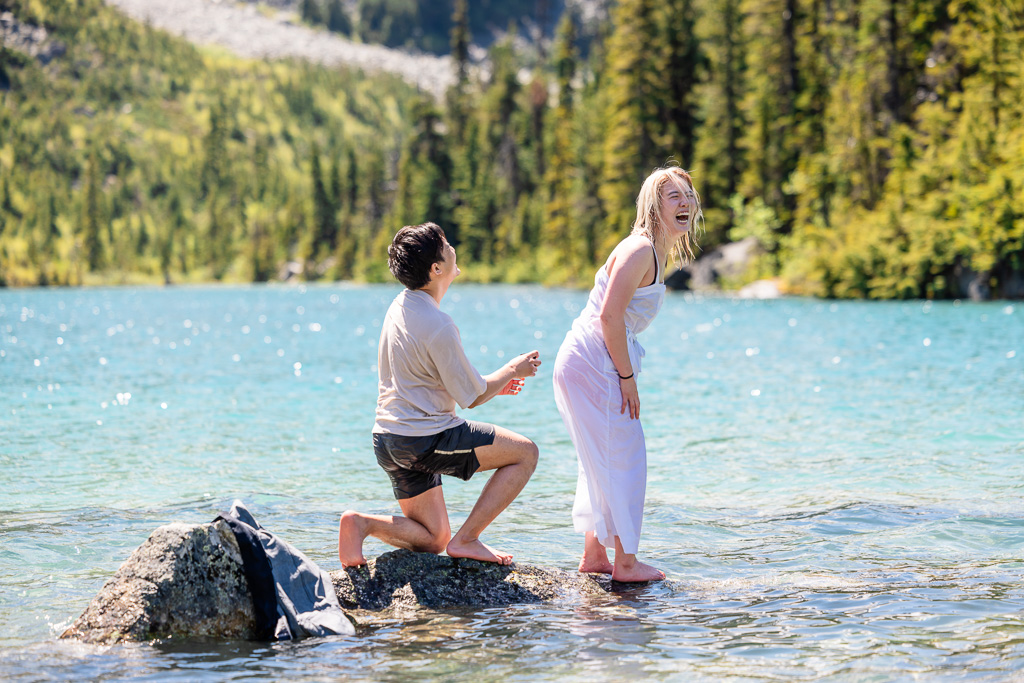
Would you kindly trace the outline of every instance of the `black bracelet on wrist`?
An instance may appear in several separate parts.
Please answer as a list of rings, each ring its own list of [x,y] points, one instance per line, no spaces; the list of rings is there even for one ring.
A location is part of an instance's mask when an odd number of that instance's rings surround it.
[[[622,380],[627,380],[633,378],[635,373],[631,373],[627,376],[618,375],[619,379]]]

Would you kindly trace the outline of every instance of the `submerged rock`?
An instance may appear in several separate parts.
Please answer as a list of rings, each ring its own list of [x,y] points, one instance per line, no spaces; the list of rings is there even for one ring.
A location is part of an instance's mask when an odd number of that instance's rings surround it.
[[[158,528],[124,563],[62,637],[103,644],[171,638],[210,637],[257,639],[257,619],[238,544],[225,521],[196,525],[172,524]],[[403,617],[410,610],[580,600],[588,596],[605,596],[613,585],[610,578],[516,563],[506,566],[466,559],[400,550],[382,554],[364,566],[328,572],[342,609],[360,614],[351,621],[364,624]]]
[[[255,637],[256,623],[252,599],[245,576],[237,542],[230,529],[222,522],[198,525],[172,524],[160,527],[136,550],[104,586],[83,613],[60,637],[107,644],[172,637],[210,636],[249,639]]]
[[[329,572],[342,608],[377,611],[393,608],[423,607],[436,608],[463,606],[487,606],[577,599],[582,596],[607,594],[607,588],[589,575],[516,563],[506,566],[466,559],[397,550],[381,555],[364,566]]]

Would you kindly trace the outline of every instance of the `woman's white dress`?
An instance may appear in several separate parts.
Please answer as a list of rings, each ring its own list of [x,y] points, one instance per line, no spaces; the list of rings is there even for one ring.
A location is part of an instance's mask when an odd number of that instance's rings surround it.
[[[586,307],[573,324],[559,350],[554,366],[554,384],[556,404],[570,435],[578,456],[579,470],[573,513],[574,528],[578,532],[593,531],[604,546],[614,548],[614,537],[618,536],[624,552],[636,555],[641,530],[646,484],[646,448],[641,422],[620,412],[621,396],[618,374],[605,345],[599,316],[610,279],[603,265],[598,271]],[[624,314],[631,368],[638,377],[641,370],[640,359],[646,354],[635,336],[648,327],[663,303],[666,290],[658,263],[654,284],[637,289]]]

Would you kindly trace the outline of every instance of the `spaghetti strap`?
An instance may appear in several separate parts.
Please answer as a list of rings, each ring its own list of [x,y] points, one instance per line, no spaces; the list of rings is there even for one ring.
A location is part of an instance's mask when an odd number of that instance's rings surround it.
[[[655,274],[654,278],[652,282],[646,285],[642,285],[641,287],[649,287],[654,285],[658,283],[660,279],[660,262],[658,256],[657,251],[652,240],[651,245],[654,253],[655,267]]]

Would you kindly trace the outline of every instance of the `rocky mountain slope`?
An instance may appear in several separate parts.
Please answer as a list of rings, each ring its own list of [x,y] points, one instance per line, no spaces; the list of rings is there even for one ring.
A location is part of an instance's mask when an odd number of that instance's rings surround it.
[[[377,45],[357,43],[325,30],[318,30],[296,23],[295,14],[290,11],[220,0],[108,0],[107,2],[134,18],[183,37],[197,44],[221,46],[238,55],[254,58],[299,58],[326,65],[345,65],[362,69],[368,72],[383,71],[395,73],[423,90],[436,95],[442,94],[453,81],[451,58],[421,54],[415,55]]]

